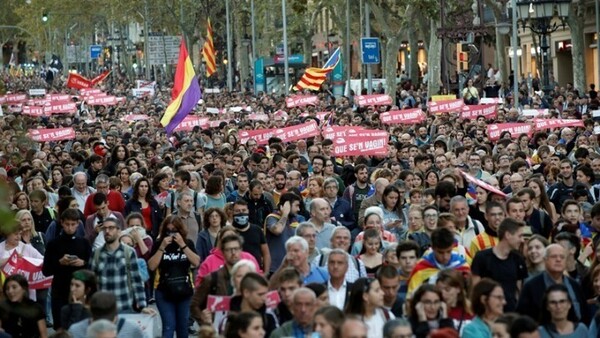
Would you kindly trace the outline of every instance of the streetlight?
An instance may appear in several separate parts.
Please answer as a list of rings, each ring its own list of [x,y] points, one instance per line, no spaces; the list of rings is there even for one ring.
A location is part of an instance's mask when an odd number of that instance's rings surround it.
[[[48,15],[45,11],[42,16],[42,20],[43,22],[47,22],[48,20]]]
[[[519,14],[523,28],[528,28],[539,37],[539,44],[542,54],[543,78],[544,93],[548,93],[551,90],[550,85],[550,80],[549,71],[551,66],[551,62],[548,54],[550,47],[548,40],[549,35],[557,30],[561,27],[564,28],[566,24],[565,20],[569,15],[571,0],[521,0],[517,2]],[[560,23],[553,21],[555,17],[559,19]]]

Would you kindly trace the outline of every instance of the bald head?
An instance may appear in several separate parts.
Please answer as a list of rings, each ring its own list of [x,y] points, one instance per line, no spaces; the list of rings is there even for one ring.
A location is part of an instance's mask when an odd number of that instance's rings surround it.
[[[385,189],[390,183],[388,179],[384,178],[380,178],[376,179],[374,184],[376,193],[378,196],[382,196]]]

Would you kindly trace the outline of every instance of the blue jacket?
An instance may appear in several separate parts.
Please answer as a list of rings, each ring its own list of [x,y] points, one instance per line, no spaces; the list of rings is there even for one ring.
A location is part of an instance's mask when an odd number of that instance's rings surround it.
[[[151,198],[150,205],[152,212],[151,216],[152,224],[152,232],[151,234],[154,239],[158,236],[159,228],[162,222],[163,218],[163,213],[159,206],[158,202],[153,198]],[[137,200],[130,199],[125,203],[124,216],[127,217],[130,213],[135,212],[142,213],[142,207],[141,203]]]
[[[331,216],[335,218],[335,220],[350,230],[356,229],[356,221],[354,217],[354,212],[351,207],[349,202],[346,199],[338,197],[332,209]]]
[[[200,261],[204,261],[210,254],[210,253],[213,248],[208,230],[207,231],[206,229],[199,232],[197,237],[196,244],[196,252],[199,256],[200,257]]]

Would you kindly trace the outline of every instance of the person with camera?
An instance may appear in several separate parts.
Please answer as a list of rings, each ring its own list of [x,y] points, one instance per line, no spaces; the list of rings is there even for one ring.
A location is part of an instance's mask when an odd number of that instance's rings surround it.
[[[160,228],[157,244],[151,257],[148,262],[149,269],[156,272],[158,277],[155,281],[156,292],[155,296],[162,321],[162,337],[172,338],[176,332],[178,338],[188,338],[188,319],[190,315],[190,306],[193,293],[193,284],[192,269],[198,267],[200,263],[200,258],[196,253],[194,243],[187,236],[187,230],[181,219],[175,215],[170,215],[164,220]]]

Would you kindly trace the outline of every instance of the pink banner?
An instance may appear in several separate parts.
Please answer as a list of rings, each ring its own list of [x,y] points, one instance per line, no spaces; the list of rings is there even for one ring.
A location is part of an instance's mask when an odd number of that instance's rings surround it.
[[[348,136],[349,133],[353,133],[356,131],[360,130],[364,130],[365,128],[358,126],[332,126],[324,128],[323,127],[322,134],[325,139],[333,139],[339,137],[344,137]]]
[[[291,96],[286,98],[285,101],[286,101],[286,105],[288,108],[297,107],[301,107],[309,105],[314,105],[318,104],[319,100],[317,96],[313,95],[294,95],[296,96]]]
[[[382,136],[376,137],[354,136],[350,136],[342,138],[334,138],[334,154],[337,156],[356,156],[361,155],[382,156],[386,156],[388,153],[388,136]]]
[[[6,276],[10,276],[18,274],[23,275],[27,279],[30,289],[44,289],[50,287],[52,281],[52,277],[43,276],[42,269],[43,260],[23,257],[18,254],[15,249],[1,270]]]
[[[584,123],[582,120],[576,119],[534,119],[535,125],[536,130],[549,129],[569,127],[580,127],[584,128]]]
[[[302,124],[274,130],[273,136],[280,138],[284,142],[290,142],[295,141],[300,139],[304,139],[316,136],[320,134],[319,128],[317,124],[314,120],[310,121]]]
[[[202,127],[206,125],[209,121],[209,117],[200,117],[192,115],[187,115],[184,119],[174,130],[175,131],[191,131],[197,126]]]
[[[487,119],[491,119],[497,117],[497,106],[492,104],[488,105],[466,105],[464,106],[460,115],[464,119],[475,119],[481,115]]]
[[[77,107],[75,102],[71,102],[65,101],[61,102],[53,101],[50,106],[45,106],[45,110],[46,114],[72,113],[74,113],[77,111]]]
[[[21,103],[27,100],[27,95],[25,94],[7,94],[9,95],[1,96],[0,99],[0,105],[1,103],[12,104]]]
[[[269,116],[266,114],[262,114],[252,113],[248,115],[248,120],[262,121],[266,122],[269,121]]]
[[[22,114],[25,115],[36,117],[40,117],[45,115],[45,107],[39,106],[23,106],[22,110]]]
[[[40,142],[57,141],[75,139],[75,130],[71,127],[66,128],[41,129],[30,129],[29,132],[30,137],[33,141]]]
[[[461,99],[456,99],[454,100],[448,100],[433,102],[429,102],[429,112],[432,114],[438,114],[446,112],[456,112],[461,111],[464,105],[464,101]]]
[[[380,119],[383,124],[414,124],[422,122],[427,118],[420,108],[414,108],[416,109],[398,110],[394,110],[386,112],[380,114]]]
[[[93,88],[83,88],[79,90],[82,95],[91,95],[103,93],[101,89]]]
[[[462,172],[462,173],[469,182],[486,190],[492,193],[497,194],[503,197],[507,196],[505,193],[491,185],[473,176],[468,174],[469,173]]]
[[[150,116],[143,114],[129,114],[131,115],[126,115],[123,120],[127,122],[132,122],[146,120],[150,119]]]
[[[46,99],[50,99],[50,101],[68,101],[72,99],[71,95],[65,94],[50,94],[46,96]]]
[[[26,104],[30,106],[44,106],[51,103],[51,100],[49,99],[29,99],[31,100],[27,100]]]
[[[532,132],[533,132],[531,124],[527,123],[503,123],[499,124],[494,124],[488,125],[487,130],[488,137],[491,141],[495,141],[499,139],[501,134],[506,131],[510,132],[512,138],[515,138],[522,134],[527,134],[531,136]]]
[[[89,96],[86,100],[87,104],[92,105],[104,105],[102,106],[116,105],[117,103],[117,98],[114,96]]]
[[[355,100],[358,105],[362,107],[365,106],[369,106],[374,105],[372,106],[390,105],[392,104],[392,100],[390,96],[386,94],[375,94],[373,95],[359,95],[355,97]]]

